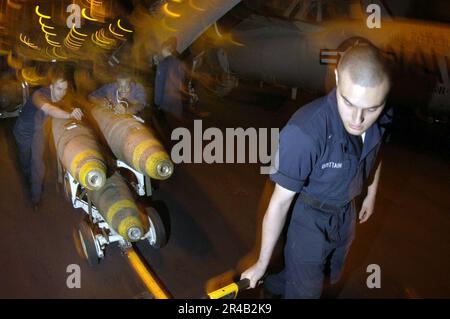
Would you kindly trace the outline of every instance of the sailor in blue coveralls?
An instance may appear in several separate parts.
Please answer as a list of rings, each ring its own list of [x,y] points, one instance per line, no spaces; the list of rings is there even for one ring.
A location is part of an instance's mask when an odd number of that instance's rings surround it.
[[[88,97],[89,101],[93,103],[102,105],[106,107],[112,107],[117,114],[136,114],[144,110],[147,103],[146,93],[144,87],[139,83],[134,82],[131,74],[125,71],[120,71],[116,76],[116,82],[112,83],[106,84],[90,94]]]
[[[340,60],[336,72],[336,88],[327,95],[314,101],[298,110],[281,131],[275,171],[271,176],[276,185],[263,221],[261,248],[258,261],[240,276],[250,280],[250,286],[254,287],[266,271],[275,245],[283,228],[290,205],[297,193],[298,197],[295,202],[289,226],[286,245],[284,249],[285,267],[281,273],[268,276],[265,282],[265,289],[272,294],[288,298],[320,298],[326,271],[330,276],[330,282],[335,283],[339,280],[347,253],[354,237],[356,214],[354,198],[361,194],[363,185],[368,182],[369,186],[359,214],[360,223],[365,222],[373,212],[381,166],[377,156],[385,131],[385,127],[390,121],[390,112],[385,107],[386,99],[391,86],[387,69],[376,48],[368,44],[358,44],[345,51]]]
[[[183,109],[183,95],[185,75],[182,63],[176,56],[177,40],[173,37],[163,43],[161,47],[161,55],[163,59],[157,66],[155,82],[154,102],[157,108],[159,108],[171,117],[178,119],[182,119]]]
[[[75,108],[69,112],[62,109],[60,103],[66,95],[68,88],[70,77],[67,71],[63,68],[56,66],[50,70],[49,75],[50,85],[39,89],[33,93],[24,106],[20,115],[15,124],[13,131],[18,147],[20,166],[28,183],[30,183],[31,193],[31,199],[34,209],[36,210],[40,201],[45,170],[44,158],[45,144],[45,139],[44,126],[48,117],[64,119],[74,118],[81,121],[83,114],[79,108]]]

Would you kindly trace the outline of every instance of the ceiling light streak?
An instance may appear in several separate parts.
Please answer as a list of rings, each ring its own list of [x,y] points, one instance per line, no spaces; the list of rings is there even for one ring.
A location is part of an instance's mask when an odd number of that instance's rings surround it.
[[[61,44],[55,41],[53,41],[49,39],[48,40],[48,36],[46,33],[45,38],[50,45],[58,47],[61,47]]]
[[[170,10],[169,11],[168,5],[170,4],[166,3],[163,7],[164,12],[170,17],[174,18],[178,18],[181,17],[181,14],[174,12]]]
[[[33,67],[24,67],[26,68],[22,68],[21,73],[22,78],[27,82],[33,85],[38,85],[43,82],[46,78],[42,76],[40,76],[36,73],[36,69]]]
[[[49,32],[44,29],[45,25],[41,25],[41,30],[46,34],[44,35],[56,36],[57,34]]]
[[[220,31],[217,25],[217,23],[214,23],[214,28],[217,35],[221,38],[223,37],[223,36]]]
[[[51,19],[51,16],[48,16],[40,13],[39,10],[39,5],[36,5],[35,9],[35,13],[40,17],[48,19]]]
[[[69,58],[58,54],[57,55],[56,49],[58,48],[54,47],[53,46],[53,50],[52,50],[54,55],[59,58],[62,59],[67,59]]]
[[[24,35],[21,33],[20,32],[19,38],[21,42],[33,49],[39,50],[40,49],[39,47],[28,40],[27,39],[26,35]]]
[[[124,37],[124,35],[117,33],[112,30],[112,25],[110,22],[109,27],[109,31],[114,35],[118,37]]]
[[[71,31],[70,31],[68,35],[69,37],[74,39],[74,41],[79,41],[84,42],[85,40],[84,38],[80,38],[72,34]]]
[[[69,44],[77,47],[81,47],[83,44],[84,43],[79,43],[70,39],[71,38],[66,38],[65,41]]]
[[[91,33],[91,38],[92,42],[101,47],[105,49],[109,49],[109,47],[104,44],[102,44],[99,40],[98,42],[95,38],[94,32],[92,35]]]
[[[67,40],[66,38],[64,41],[64,45],[70,49],[73,50],[79,50],[79,47],[71,45]]]
[[[83,8],[82,11],[82,16],[86,19],[92,21],[98,21],[98,20],[92,17],[89,17],[86,13],[86,8]]]
[[[237,46],[245,46],[244,44],[237,41],[233,39],[231,35],[229,35],[229,41],[233,44]]]
[[[76,34],[78,35],[87,37],[89,35],[85,34],[84,34],[80,32],[75,29],[75,26],[73,26],[71,30],[72,31]]]
[[[96,40],[103,44],[108,45],[112,44],[111,43],[111,41],[109,41],[102,39],[101,38],[99,34],[100,34],[98,30],[95,32],[95,36]]]
[[[194,4],[194,0],[189,0],[189,6],[198,11],[206,11],[206,9],[199,7],[198,6]]]
[[[45,28],[54,29],[54,27],[46,25],[43,21],[42,23],[42,18],[43,17],[39,18],[39,22],[42,28]]]
[[[102,28],[99,33],[103,40],[104,39],[106,41],[111,42],[109,43],[114,43],[115,41],[116,40],[112,38],[108,38],[105,34],[105,30]]]
[[[125,28],[121,26],[120,19],[118,19],[117,24],[117,25],[119,28],[120,29],[126,32],[132,33],[133,31],[134,30],[130,30]]]

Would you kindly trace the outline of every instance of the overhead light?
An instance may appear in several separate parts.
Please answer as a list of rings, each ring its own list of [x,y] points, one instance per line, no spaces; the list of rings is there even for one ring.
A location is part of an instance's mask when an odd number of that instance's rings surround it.
[[[167,16],[168,14],[168,16],[173,18],[177,18],[181,17],[181,14],[171,11],[168,7],[169,4],[167,2],[165,5],[164,3],[163,9]]]
[[[117,25],[119,28],[120,29],[126,32],[132,33],[134,31],[125,28],[121,26],[121,22],[120,21],[122,20],[118,19],[117,24]]]

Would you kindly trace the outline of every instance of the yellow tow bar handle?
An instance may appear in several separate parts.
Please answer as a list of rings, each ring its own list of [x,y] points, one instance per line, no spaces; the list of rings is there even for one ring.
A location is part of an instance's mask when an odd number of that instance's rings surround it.
[[[136,252],[133,247],[126,250],[125,254],[127,257],[130,264],[147,288],[148,290],[155,299],[168,299],[172,297],[170,295],[156,277],[150,270],[146,264]]]
[[[234,283],[233,283],[224,287],[207,294],[208,298],[211,299],[234,299],[236,298],[239,291],[245,289],[249,287],[250,283],[249,279],[244,279]]]

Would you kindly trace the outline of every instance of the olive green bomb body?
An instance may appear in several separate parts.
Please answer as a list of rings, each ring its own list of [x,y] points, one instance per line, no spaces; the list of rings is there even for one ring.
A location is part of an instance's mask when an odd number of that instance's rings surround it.
[[[95,106],[91,112],[98,125],[100,130],[115,156],[134,169],[155,179],[164,180],[170,177],[173,172],[173,165],[169,156],[162,145],[149,128],[145,126],[130,115],[118,115],[109,109],[102,106]]]
[[[109,177],[103,187],[95,191],[89,192],[89,196],[101,215],[112,229],[127,240],[133,242],[140,240],[144,234],[144,225],[140,215],[139,210],[134,201],[131,193],[126,183],[118,172],[117,172],[110,177]]]
[[[103,186],[106,181],[106,165],[95,136],[92,130],[84,124],[74,120],[58,119],[52,118],[52,129],[57,155],[64,168],[85,188],[89,190],[96,190]]]

